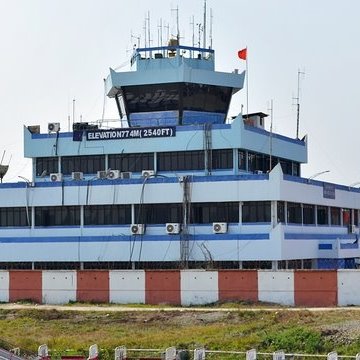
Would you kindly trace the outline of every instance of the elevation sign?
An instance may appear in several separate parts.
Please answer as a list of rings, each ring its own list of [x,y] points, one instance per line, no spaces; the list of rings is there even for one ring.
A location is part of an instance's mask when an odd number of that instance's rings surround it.
[[[101,140],[111,140],[124,139],[145,138],[168,137],[173,137],[176,133],[176,126],[170,126],[168,127],[160,127],[138,128],[112,129],[110,130],[93,130],[87,131],[86,136],[87,141]]]

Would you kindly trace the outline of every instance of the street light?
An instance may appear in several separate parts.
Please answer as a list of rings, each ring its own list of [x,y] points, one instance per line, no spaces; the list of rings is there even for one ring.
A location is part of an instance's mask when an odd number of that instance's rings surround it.
[[[317,177],[323,174],[330,172],[330,170],[326,170],[324,171],[323,171],[316,173],[308,178],[307,180],[308,182],[316,177]]]

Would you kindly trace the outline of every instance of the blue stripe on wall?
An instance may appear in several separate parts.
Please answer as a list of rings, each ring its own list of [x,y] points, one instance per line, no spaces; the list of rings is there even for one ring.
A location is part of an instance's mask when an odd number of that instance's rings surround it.
[[[353,239],[355,240],[356,235],[352,234],[317,234],[305,233],[307,234],[299,233],[285,233],[284,235],[284,239],[287,240],[333,240],[340,239],[338,240],[349,239]]]
[[[133,179],[117,179],[113,180],[105,179],[98,179],[77,181],[71,180],[69,179],[63,182],[49,182],[51,181],[36,182],[34,187],[37,188],[60,187],[83,186],[89,187],[90,186],[118,185],[139,184],[143,184],[145,180],[141,178]],[[269,174],[247,174],[245,175],[223,175],[201,176],[190,176],[192,182],[200,183],[203,182],[221,182],[228,181],[269,180]],[[146,184],[167,183],[178,183],[179,179],[175,176],[168,177],[164,176],[158,176],[154,178],[150,178],[146,180]],[[17,183],[6,183],[0,184],[0,189],[9,188],[23,188],[27,187],[27,182],[19,182]]]
[[[67,243],[90,242],[118,242],[139,241],[167,241],[171,240],[176,241],[180,241],[180,235],[135,235],[137,236],[129,235],[115,235],[113,236],[67,236],[61,237],[57,236],[47,237],[6,237],[0,238],[0,244],[3,243]],[[193,235],[188,236],[190,241],[205,241],[203,240],[214,241],[229,240],[233,241],[242,240],[269,240],[269,233],[259,233],[257,234],[215,234]]]
[[[318,249],[321,250],[332,250],[332,244],[319,244]]]

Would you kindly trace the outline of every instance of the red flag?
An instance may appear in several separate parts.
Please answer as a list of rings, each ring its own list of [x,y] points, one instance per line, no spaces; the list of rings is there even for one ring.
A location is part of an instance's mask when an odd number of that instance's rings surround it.
[[[247,60],[247,48],[245,48],[243,49],[238,51],[238,57],[243,60]]]

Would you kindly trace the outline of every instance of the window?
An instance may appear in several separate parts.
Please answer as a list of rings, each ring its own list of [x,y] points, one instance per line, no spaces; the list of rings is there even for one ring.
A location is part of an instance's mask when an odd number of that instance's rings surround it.
[[[178,203],[173,204],[140,204],[135,206],[135,223],[155,224],[176,223],[182,223],[182,204]]]
[[[92,155],[90,156],[67,156],[61,158],[61,172],[67,176],[73,172],[82,172],[85,174],[96,174],[98,171],[105,170],[105,155]]]
[[[100,205],[98,206],[84,206],[84,225],[107,225],[130,224],[131,222],[131,205]]]
[[[239,202],[224,202],[222,203],[192,203],[190,213],[190,223],[201,223],[224,222],[239,222]]]
[[[285,202],[281,201],[278,201],[277,204],[277,222],[280,223],[285,223]]]
[[[358,211],[356,208],[354,211],[354,219],[353,224],[357,226],[359,225],[359,222]]]
[[[212,169],[232,169],[233,167],[233,153],[232,149],[222,149],[218,150],[213,150],[212,153]]]
[[[123,87],[123,92],[127,107],[129,113],[147,112],[149,111],[186,110],[201,111],[222,113],[224,114],[227,112],[232,92],[232,88],[226,87],[202,84],[186,83],[170,83],[166,84],[156,84],[136,86],[127,86]]]
[[[58,158],[56,157],[43,157],[39,158],[36,158],[36,176],[41,176],[41,175],[46,173],[48,175],[51,173],[57,173],[58,171]]]
[[[35,207],[35,226],[67,226],[80,225],[80,206],[57,206],[55,207]]]
[[[20,207],[11,207],[7,208],[0,208],[0,226],[3,227],[21,227],[30,226],[31,222],[31,210],[30,208]]]
[[[256,169],[256,155],[254,153],[248,152],[248,171],[250,172],[254,172]]]
[[[266,222],[270,222],[271,220],[271,205],[270,201],[259,201],[255,202],[244,202],[242,208],[242,222],[245,223]]]
[[[270,261],[243,261],[242,264],[243,269],[272,269],[272,262]]]
[[[288,202],[287,205],[287,213],[288,211],[287,221],[288,223],[301,224],[302,222],[302,210],[301,205],[300,203],[296,203]]]
[[[122,172],[140,172],[143,170],[154,170],[154,153],[132,153],[130,154],[112,154],[108,156],[108,167],[111,169],[116,169]]]
[[[346,226],[350,225],[351,221],[351,210],[349,209],[342,209],[342,215],[343,221],[343,225]]]
[[[183,152],[161,152],[157,154],[157,167],[159,171],[199,170],[204,170],[205,166],[204,151],[185,151]]]
[[[246,170],[246,152],[243,150],[239,150],[238,155],[238,168],[242,170]]]
[[[292,162],[290,161],[285,160],[281,159],[280,162],[282,169],[283,173],[288,175],[292,175]]]
[[[303,224],[315,224],[315,209],[314,205],[307,204],[303,204]]]
[[[300,163],[294,162],[292,164],[292,175],[295,176],[300,176]]]
[[[340,225],[340,208],[335,207],[331,207],[331,225]]]
[[[317,206],[317,224],[320,225],[328,225],[328,207],[326,206]]]

